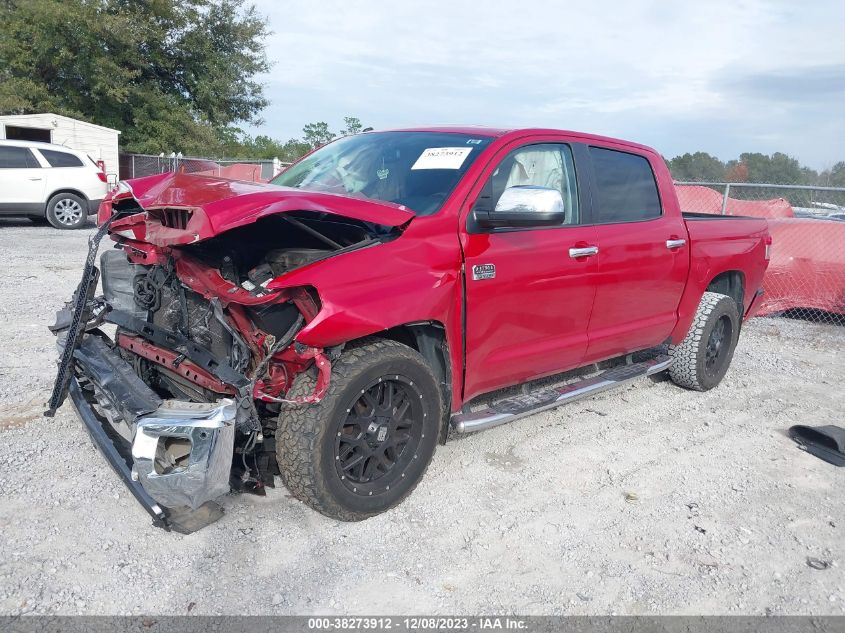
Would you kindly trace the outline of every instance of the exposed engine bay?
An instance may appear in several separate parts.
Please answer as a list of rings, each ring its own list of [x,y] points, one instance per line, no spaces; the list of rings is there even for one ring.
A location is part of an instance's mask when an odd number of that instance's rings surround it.
[[[239,409],[247,412],[238,419],[232,482],[234,488],[260,491],[263,485],[271,485],[276,471],[273,433],[281,405],[301,404],[284,399],[294,376],[315,362],[323,363],[322,379],[308,401],[318,401],[328,381],[329,361],[322,350],[295,350],[291,344],[294,332],[320,308],[314,292],[272,293],[265,288],[270,281],[309,264],[342,252],[375,244],[393,236],[390,231],[374,225],[321,214],[303,212],[271,216],[204,241],[181,247],[151,266],[135,263],[122,250],[107,251],[101,258],[104,298],[114,307],[165,332],[173,332],[206,350],[216,359],[225,359],[232,371],[246,377],[252,389],[241,389]],[[119,326],[115,343],[140,378],[161,397],[207,404],[225,396],[239,398],[238,388],[194,362],[177,347],[173,350],[158,346],[124,327]],[[248,292],[255,301],[249,306],[227,301],[230,289],[210,298],[194,285],[182,283],[176,261],[213,270],[228,284]],[[162,459],[177,466],[180,458],[165,450]]]
[[[183,247],[186,254],[218,270],[223,278],[250,291],[256,291],[270,280],[309,264],[345,251],[363,247],[389,239],[396,234],[383,227],[353,220],[341,221],[337,217],[313,213],[299,212],[271,216],[204,241]]]
[[[89,319],[76,344],[77,379],[103,422],[110,424],[116,436],[131,445],[133,473],[157,502],[169,507],[184,506],[195,512],[227,489],[263,494],[277,472],[275,441],[277,419],[283,406],[300,406],[320,401],[328,386],[332,359],[341,349],[315,349],[293,342],[297,332],[321,310],[316,290],[309,287],[275,290],[268,283],[300,268],[338,254],[375,245],[398,236],[398,229],[324,213],[295,212],[269,216],[194,243],[161,248],[129,238],[131,231],[110,231],[117,245],[100,256],[103,296],[90,298],[85,311]],[[148,231],[150,220],[164,225],[190,221],[190,214],[154,209],[144,212],[133,198],[125,201],[130,217],[142,217]],[[296,376],[314,366],[316,379],[312,393],[292,399],[286,398]],[[55,330],[71,329],[71,310],[61,312]],[[95,327],[105,323],[117,326],[113,340]],[[97,269],[91,265],[91,275],[95,285]],[[221,463],[230,465],[224,474]]]

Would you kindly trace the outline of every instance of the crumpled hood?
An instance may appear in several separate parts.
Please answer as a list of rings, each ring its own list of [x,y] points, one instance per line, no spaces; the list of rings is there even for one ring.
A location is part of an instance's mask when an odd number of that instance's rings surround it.
[[[258,183],[245,182],[216,177],[177,173],[166,173],[128,181],[134,197],[147,214],[136,214],[113,222],[110,232],[161,246],[179,245],[200,241],[273,214],[295,211],[325,212],[344,217],[389,227],[399,227],[409,222],[415,214],[401,206],[385,202]],[[130,195],[117,193],[103,204],[117,205]]]

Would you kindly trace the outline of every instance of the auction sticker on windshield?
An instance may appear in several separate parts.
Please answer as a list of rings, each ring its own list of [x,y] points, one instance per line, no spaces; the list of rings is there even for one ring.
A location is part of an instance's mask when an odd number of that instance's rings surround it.
[[[429,169],[459,169],[473,148],[461,147],[441,147],[439,148],[427,148],[422,153],[411,168],[412,170]]]

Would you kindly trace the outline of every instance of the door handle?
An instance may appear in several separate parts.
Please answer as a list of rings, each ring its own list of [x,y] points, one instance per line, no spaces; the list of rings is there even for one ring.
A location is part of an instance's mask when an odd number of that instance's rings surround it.
[[[588,247],[569,248],[569,254],[570,258],[574,258],[587,257],[595,255],[599,252],[598,246],[590,246]]]
[[[43,179],[40,177],[30,177],[29,180],[32,181],[40,181]]]
[[[666,241],[666,247],[671,250],[675,249],[680,248],[686,245],[686,239],[670,239]]]

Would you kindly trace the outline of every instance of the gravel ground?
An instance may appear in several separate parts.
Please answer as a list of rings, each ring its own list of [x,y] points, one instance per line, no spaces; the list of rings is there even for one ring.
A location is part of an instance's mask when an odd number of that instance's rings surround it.
[[[706,395],[685,391],[667,382],[648,381],[449,443],[438,449],[428,473],[416,492],[397,509],[359,524],[342,524],[313,512],[278,488],[265,497],[226,496],[224,519],[188,537],[157,530],[96,451],[68,405],[52,420],[40,416],[54,376],[55,342],[45,327],[78,281],[88,231],[62,232],[21,221],[0,220],[0,249],[4,262],[0,293],[0,613],[75,614],[314,614],[432,613],[607,614],[840,614],[845,612],[845,507],[842,500],[845,472],[800,451],[783,433],[792,423],[844,424],[844,328],[784,319],[756,319],[745,328],[732,367],[722,385]],[[808,556],[830,563],[826,570],[811,569]]]

